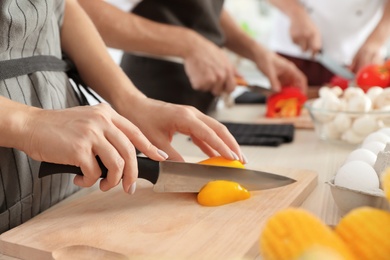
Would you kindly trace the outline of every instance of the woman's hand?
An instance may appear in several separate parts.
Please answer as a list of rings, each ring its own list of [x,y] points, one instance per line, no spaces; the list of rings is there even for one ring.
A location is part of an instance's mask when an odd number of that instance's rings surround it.
[[[169,160],[177,160],[184,161],[181,156],[171,145],[173,135],[177,132],[190,136],[193,141],[203,152],[209,156],[221,155],[228,159],[239,159],[244,163],[248,162],[241,152],[239,145],[224,125],[212,118],[202,113],[195,108],[190,106],[176,105],[146,98],[133,103],[132,109],[124,109],[118,110],[121,114],[130,119],[134,124],[138,126],[148,139],[155,145],[166,152],[169,156]]]
[[[127,192],[133,193],[138,173],[135,146],[147,156],[154,160],[161,161],[167,158],[166,154],[153,145],[141,132],[137,127],[116,112],[108,104],[101,104],[91,107],[78,107],[62,110],[49,110],[33,109],[24,126],[24,138],[21,149],[31,157],[36,160],[79,166],[85,176],[76,176],[74,180],[75,184],[84,187],[90,187],[99,179],[101,171],[95,158],[98,155],[108,170],[107,178],[100,181],[100,189],[106,191],[119,184],[122,178],[123,189]]]

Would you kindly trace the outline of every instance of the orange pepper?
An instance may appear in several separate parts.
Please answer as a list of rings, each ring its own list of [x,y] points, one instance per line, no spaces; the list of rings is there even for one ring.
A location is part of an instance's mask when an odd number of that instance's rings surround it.
[[[200,191],[197,197],[198,203],[204,206],[218,206],[246,199],[250,197],[250,193],[238,183],[232,181],[222,180],[217,180],[207,183]],[[199,162],[199,164],[221,166],[239,168],[246,168],[240,161],[236,160],[229,160],[224,158],[220,156],[215,156]]]
[[[215,180],[217,181],[212,181],[206,184],[199,192],[197,197],[198,203],[204,206],[218,206],[231,203],[242,200],[249,199],[250,195],[249,191],[244,188],[239,184],[235,182],[231,181],[221,180]]]
[[[303,105],[307,100],[307,96],[301,92],[298,88],[294,87],[284,87],[281,91],[272,95],[267,98],[267,104],[266,117],[273,118],[295,117],[300,115],[301,110]]]
[[[214,156],[216,157],[211,157],[205,160],[198,162],[199,164],[210,165],[221,166],[239,168],[245,168],[245,167],[240,161],[236,160],[228,160],[221,156]]]

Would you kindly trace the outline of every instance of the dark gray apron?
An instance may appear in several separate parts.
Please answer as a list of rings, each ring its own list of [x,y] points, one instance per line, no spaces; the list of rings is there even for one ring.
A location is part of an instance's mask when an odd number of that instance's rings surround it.
[[[207,112],[215,103],[216,99],[210,92],[201,92],[193,89],[182,64],[164,60],[134,55],[126,53],[122,56],[121,67],[138,88],[148,97],[172,103],[190,105],[195,107],[203,112]],[[157,22],[185,27],[193,30],[205,37],[218,46],[223,46],[224,42],[224,37],[221,29],[219,25],[220,14],[223,6],[223,0],[144,0],[134,8],[132,12],[138,15]]]
[[[54,182],[60,185],[60,193],[58,197],[48,198],[41,201],[37,198],[34,199],[42,203],[33,209],[32,208],[34,192],[26,196],[22,196],[22,191],[15,189],[6,188],[6,194],[1,198],[0,213],[0,234],[24,222],[37,214],[36,210],[43,210],[56,203],[57,199],[63,198],[80,189],[79,187],[69,187],[64,181],[64,186],[61,186],[62,182],[62,177],[58,177]],[[54,56],[33,56],[31,57],[0,61],[0,80],[5,80],[42,71],[46,71],[67,72],[68,76],[73,80],[78,89],[75,96],[77,97],[80,105],[88,105],[88,101],[80,88],[90,91],[85,86],[72,63],[67,60],[62,60]],[[18,167],[16,174],[21,170],[25,174],[18,176],[20,184],[25,184],[22,178],[28,178],[34,173],[36,164],[29,161],[23,153],[12,149],[4,148],[0,147],[2,149],[6,149],[11,152],[4,152],[1,156],[10,156],[8,159],[10,165],[6,164],[2,170],[7,171],[7,167],[13,167],[9,169],[11,173]],[[27,163],[29,168],[26,170],[18,169],[20,165],[12,165],[11,161],[18,162],[23,162],[25,168]],[[51,196],[51,191],[45,192],[41,190],[41,194],[35,194],[35,196]],[[43,181],[48,189],[52,190],[48,184],[52,182],[51,178]],[[3,185],[7,185],[8,179],[3,179]],[[0,177],[7,178],[8,174],[0,175]],[[4,161],[8,158],[2,158]]]

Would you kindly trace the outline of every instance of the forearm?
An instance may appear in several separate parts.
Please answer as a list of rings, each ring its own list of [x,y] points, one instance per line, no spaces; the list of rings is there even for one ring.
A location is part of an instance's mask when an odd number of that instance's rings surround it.
[[[380,47],[384,45],[387,41],[389,39],[390,31],[390,1],[388,0],[387,0],[384,9],[383,14],[381,18],[376,27],[367,39],[366,42],[372,41],[376,43]]]
[[[98,32],[90,20],[87,15],[79,5],[77,0],[66,0],[66,6],[63,25],[61,31],[61,42],[63,50],[75,64],[81,76],[88,86],[92,88],[115,108],[124,106],[139,98],[144,96],[141,92],[137,90],[121,69],[117,66],[108,53],[105,45]]]
[[[110,47],[123,50],[127,52],[143,52],[158,55],[167,55],[185,58],[190,50],[192,44],[199,36],[191,30],[182,27],[162,24],[141,17],[134,14],[125,12],[101,0],[79,0],[80,4],[88,14],[94,23],[106,44]]]
[[[18,149],[22,149],[23,145],[24,136],[28,134],[24,131],[28,130],[25,126],[30,114],[34,111],[40,110],[37,108],[28,106],[11,100],[1,96],[0,97],[0,147],[10,147]]]
[[[237,24],[226,10],[223,10],[221,14],[220,23],[225,35],[225,47],[241,56],[251,60],[255,60],[257,56],[262,54],[268,51],[267,49],[258,43],[244,32]]]

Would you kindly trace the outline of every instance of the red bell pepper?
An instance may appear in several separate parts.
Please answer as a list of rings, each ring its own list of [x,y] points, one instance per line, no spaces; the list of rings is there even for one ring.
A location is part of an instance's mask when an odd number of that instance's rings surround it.
[[[267,108],[266,113],[266,117],[273,118],[296,117],[300,115],[303,105],[307,99],[307,97],[304,93],[303,94],[299,88],[293,87],[287,86],[289,87],[283,87],[281,91],[277,93],[271,95],[267,98],[267,102],[266,104]]]

